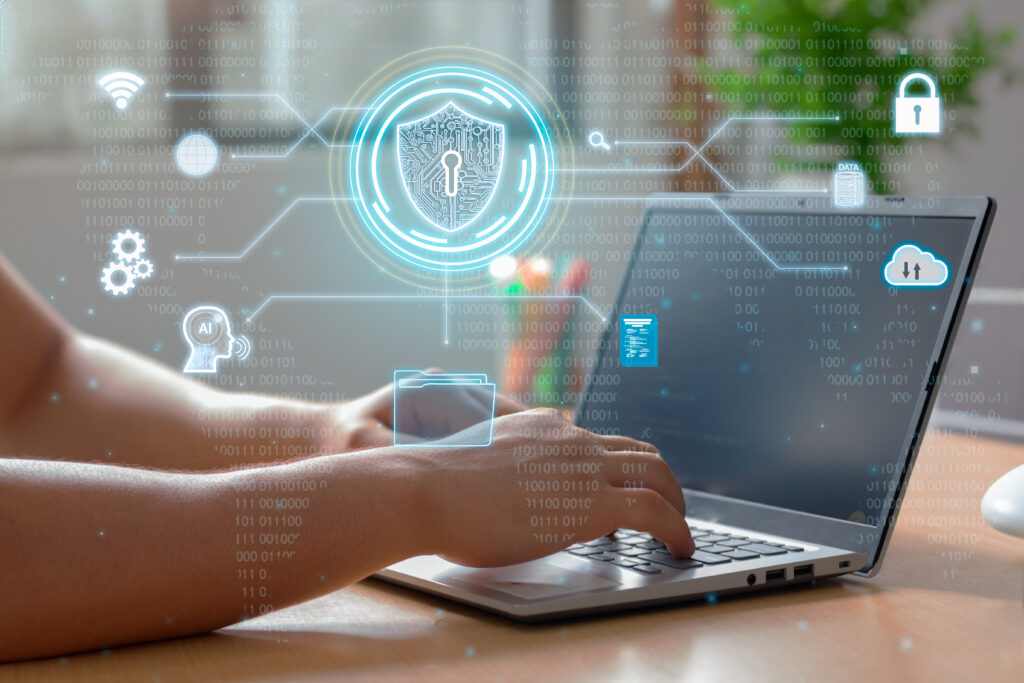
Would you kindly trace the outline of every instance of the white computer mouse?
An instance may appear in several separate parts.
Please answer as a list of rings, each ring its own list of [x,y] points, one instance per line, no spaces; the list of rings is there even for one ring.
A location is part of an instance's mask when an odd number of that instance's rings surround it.
[[[983,497],[981,504],[981,510],[984,518],[992,527],[1002,532],[1024,538],[1024,464],[1007,473],[993,483]]]

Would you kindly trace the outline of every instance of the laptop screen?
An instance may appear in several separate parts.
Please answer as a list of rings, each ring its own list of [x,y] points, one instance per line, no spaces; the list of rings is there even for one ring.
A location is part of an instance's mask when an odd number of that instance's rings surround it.
[[[908,452],[922,405],[921,396],[934,361],[948,308],[955,305],[974,218],[729,212],[735,223],[716,211],[671,209],[649,211],[610,331],[602,342],[602,351],[579,413],[580,426],[602,433],[622,433],[655,443],[685,488],[877,527]],[[897,249],[910,243],[920,250]]]

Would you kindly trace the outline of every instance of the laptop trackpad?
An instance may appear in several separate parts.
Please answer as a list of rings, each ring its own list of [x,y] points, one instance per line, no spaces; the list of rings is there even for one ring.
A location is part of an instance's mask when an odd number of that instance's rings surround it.
[[[507,594],[519,599],[534,600],[550,598],[575,593],[604,589],[619,585],[617,582],[602,577],[566,569],[541,561],[508,567],[477,569],[463,569],[458,576],[459,582],[468,582]]]

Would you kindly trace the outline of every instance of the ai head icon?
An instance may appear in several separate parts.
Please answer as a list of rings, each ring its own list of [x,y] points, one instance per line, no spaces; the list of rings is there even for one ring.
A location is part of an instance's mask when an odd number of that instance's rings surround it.
[[[189,374],[215,374],[218,370],[217,366],[219,360],[231,358],[234,352],[236,339],[231,332],[230,320],[223,310],[215,306],[204,305],[192,308],[185,316],[182,323],[182,332],[189,349],[189,355],[182,372]]]

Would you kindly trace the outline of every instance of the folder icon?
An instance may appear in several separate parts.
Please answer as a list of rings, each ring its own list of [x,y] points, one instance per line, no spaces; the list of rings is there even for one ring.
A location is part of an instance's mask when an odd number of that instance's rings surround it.
[[[395,370],[393,388],[393,426],[395,446],[430,447],[485,447],[491,445],[497,394],[496,386],[485,373],[436,373],[414,370]]]

